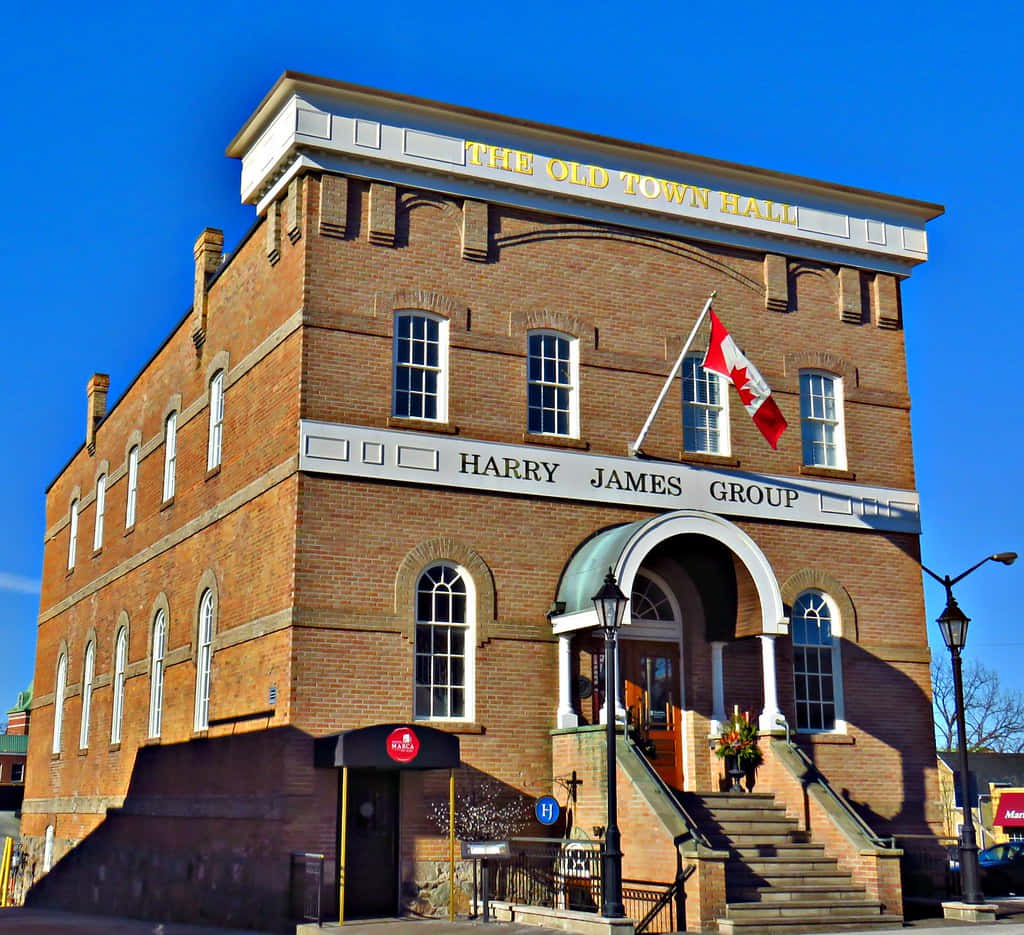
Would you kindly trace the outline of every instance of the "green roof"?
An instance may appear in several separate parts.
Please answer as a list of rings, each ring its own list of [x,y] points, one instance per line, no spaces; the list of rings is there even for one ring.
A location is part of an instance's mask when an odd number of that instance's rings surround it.
[[[33,694],[33,683],[30,683],[26,690],[19,692],[17,700],[13,707],[7,711],[8,715],[30,710]]]
[[[0,754],[27,754],[28,740],[28,735],[0,734]]]

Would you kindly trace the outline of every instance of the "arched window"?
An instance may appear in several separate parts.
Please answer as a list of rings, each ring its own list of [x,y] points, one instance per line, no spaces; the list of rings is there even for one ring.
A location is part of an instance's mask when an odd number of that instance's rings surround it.
[[[415,685],[415,717],[419,719],[472,719],[474,702],[473,691],[474,643],[472,628],[472,585],[468,575],[454,565],[438,564],[427,568],[419,577],[416,592]]]
[[[73,569],[75,565],[76,559],[79,517],[79,502],[77,498],[72,500],[70,507],[69,522],[68,570]]]
[[[95,519],[93,549],[95,552],[102,547],[104,522],[107,478],[106,474],[101,474],[97,480],[96,488],[95,509]]]
[[[661,586],[645,575],[638,572],[635,578],[630,602],[631,619],[647,621],[673,621],[675,617],[674,609],[667,595]]]
[[[118,633],[115,645],[115,659],[113,683],[113,693],[111,735],[111,744],[120,743],[123,713],[128,645],[128,635],[126,627],[122,627]]]
[[[85,651],[82,687],[82,696],[81,719],[79,747],[85,750],[88,746],[91,709],[91,702],[93,690],[95,663],[95,656],[94,643],[90,640]]]
[[[160,736],[162,724],[162,709],[164,678],[164,660],[166,649],[166,615],[162,609],[157,611],[153,627],[150,673],[151,685],[149,723],[149,737],[155,738]]]
[[[61,740],[64,704],[67,682],[67,656],[62,652],[58,658],[54,699],[54,716],[52,753],[61,753]]]
[[[579,433],[578,400],[578,342],[569,336],[551,331],[534,331],[529,333],[527,340],[527,373],[528,433],[576,437]]]
[[[208,589],[203,592],[200,604],[197,626],[196,684],[195,691],[194,728],[197,731],[206,730],[209,725],[209,704],[214,611],[214,600],[212,591]]]
[[[419,311],[403,311],[395,314],[393,364],[393,414],[398,417],[447,422],[448,321],[436,315]]]
[[[126,517],[125,521],[126,529],[134,526],[136,519],[136,512],[138,481],[139,447],[136,445],[131,448],[128,454],[127,483]]]
[[[793,605],[791,618],[797,730],[811,732],[840,730],[845,726],[843,722],[840,634],[841,630],[837,611],[833,603],[822,591],[805,591],[799,595]]]
[[[209,394],[209,426],[207,471],[220,465],[222,449],[222,432],[224,413],[224,370],[219,370],[210,381]]]
[[[171,412],[167,417],[165,423],[164,454],[164,465],[162,499],[166,502],[175,496],[176,441],[177,412]]]

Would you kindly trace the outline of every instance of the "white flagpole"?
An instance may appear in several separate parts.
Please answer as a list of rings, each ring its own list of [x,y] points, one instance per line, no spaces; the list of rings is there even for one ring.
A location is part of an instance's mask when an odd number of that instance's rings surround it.
[[[700,325],[706,316],[717,293],[713,291],[708,298],[681,351],[661,390],[647,419],[634,443],[629,448],[629,454],[634,457],[640,450],[643,442],[677,372],[680,368]]]

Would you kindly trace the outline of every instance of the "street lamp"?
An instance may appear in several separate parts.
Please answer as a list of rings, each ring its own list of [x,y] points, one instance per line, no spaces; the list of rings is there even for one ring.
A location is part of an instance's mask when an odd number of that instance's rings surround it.
[[[604,840],[602,891],[602,915],[607,918],[625,918],[625,911],[622,898],[622,864],[621,841],[617,820],[616,728],[615,710],[617,694],[616,669],[616,648],[617,632],[622,623],[628,601],[618,585],[610,567],[602,587],[593,599],[599,623],[604,632],[605,644],[605,690],[607,757],[607,827]]]
[[[1011,566],[1018,554],[1012,552],[1001,552],[986,557],[956,577],[940,576],[922,564],[922,569],[946,588],[946,606],[937,621],[945,643],[951,654],[955,696],[961,800],[963,808],[963,822],[960,840],[960,863],[964,903],[981,905],[985,901],[979,884],[978,850],[969,795],[969,770],[963,693],[961,653],[964,647],[970,620],[959,606],[952,592],[952,586],[989,560]]]

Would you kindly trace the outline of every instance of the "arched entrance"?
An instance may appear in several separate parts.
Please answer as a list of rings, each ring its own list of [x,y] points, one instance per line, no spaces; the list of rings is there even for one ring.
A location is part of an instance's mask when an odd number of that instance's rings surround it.
[[[616,700],[617,718],[629,717],[637,733],[648,742],[658,773],[673,787],[693,786],[700,749],[725,718],[725,647],[731,645],[731,697],[758,711],[761,730],[774,730],[779,713],[776,689],[774,638],[789,629],[776,577],[765,555],[744,531],[718,516],[694,511],[680,511],[600,531],[580,545],[563,570],[551,626],[560,639],[558,727],[571,727],[594,721],[605,699],[581,706],[580,685],[599,686],[600,648],[592,634],[597,623],[591,600],[609,567],[631,600],[619,642],[622,696]]]

